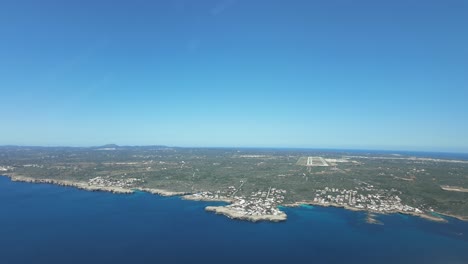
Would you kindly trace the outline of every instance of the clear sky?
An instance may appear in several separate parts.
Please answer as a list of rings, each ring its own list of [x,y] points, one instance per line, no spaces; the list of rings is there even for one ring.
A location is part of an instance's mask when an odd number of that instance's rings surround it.
[[[456,151],[468,152],[468,0],[394,0],[390,1],[368,0],[294,0],[290,1],[226,0],[118,1],[92,0],[69,1],[55,0],[1,0],[0,5],[0,144],[85,146],[112,143],[123,145],[224,146],[265,147],[351,148]]]

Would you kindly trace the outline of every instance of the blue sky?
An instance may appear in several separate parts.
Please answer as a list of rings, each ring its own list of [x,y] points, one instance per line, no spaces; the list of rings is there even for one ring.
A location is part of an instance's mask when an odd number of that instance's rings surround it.
[[[209,146],[351,148],[456,151],[468,152],[468,8],[468,1],[397,0],[389,1],[362,0],[276,1],[241,0],[157,1],[42,1],[2,0],[0,4],[0,123],[0,144],[85,146],[112,143],[127,145],[160,144],[182,146]]]

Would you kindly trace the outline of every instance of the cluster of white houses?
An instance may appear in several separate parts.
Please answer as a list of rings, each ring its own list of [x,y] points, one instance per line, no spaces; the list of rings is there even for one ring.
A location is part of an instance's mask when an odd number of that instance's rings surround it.
[[[359,209],[365,209],[378,212],[391,212],[395,211],[410,212],[423,213],[420,209],[407,205],[402,204],[401,198],[397,195],[393,194],[394,191],[383,194],[375,194],[370,193],[366,194],[359,193],[359,190],[353,190],[334,188],[324,187],[326,188],[317,190],[313,202],[319,204],[334,204],[352,207]]]
[[[273,215],[278,215],[282,212],[276,207],[284,201],[284,196],[287,191],[270,187],[267,191],[259,191],[251,193],[250,196],[235,196],[237,189],[231,185],[225,193],[221,194],[219,191],[214,193],[210,192],[202,192],[194,194],[195,197],[203,198],[208,200],[213,199],[213,200],[220,199],[231,199],[232,203],[226,207],[240,214],[250,216]]]
[[[103,177],[99,176],[88,180],[88,185],[94,186],[105,187],[123,187],[121,188],[127,187],[131,187],[135,186],[136,183],[140,182],[144,181],[143,180],[136,178],[124,178],[118,179],[110,178],[109,176]]]

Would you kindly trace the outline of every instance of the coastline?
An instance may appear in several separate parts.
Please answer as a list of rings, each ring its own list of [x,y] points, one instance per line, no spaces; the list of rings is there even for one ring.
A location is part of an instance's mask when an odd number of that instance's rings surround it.
[[[457,215],[453,215],[445,213],[438,212],[434,212],[434,213],[444,216],[448,217],[455,218],[461,221],[467,221],[468,223],[468,217],[459,216]]]
[[[392,214],[402,214],[420,217],[424,219],[441,223],[445,223],[449,222],[446,219],[427,214],[428,213],[420,213],[404,211],[396,211],[398,210],[385,212],[375,211],[371,211],[364,208],[363,209],[332,203],[323,204],[321,203],[310,201],[299,201],[301,202],[296,202],[288,204],[282,206],[289,207],[297,207],[303,205],[309,205],[325,207],[331,207],[342,208],[347,210],[356,211],[366,212],[374,214],[381,214],[385,215]],[[457,216],[449,216],[463,221],[467,221],[468,219],[464,219],[463,217]],[[438,214],[444,215],[446,214],[439,213]]]
[[[40,183],[53,184],[61,186],[72,187],[88,191],[100,191],[109,192],[117,194],[133,194],[136,190],[162,196],[180,196],[188,194],[184,192],[175,192],[157,189],[149,188],[125,188],[121,187],[101,186],[94,186],[87,183],[74,181],[65,180],[49,179],[40,179],[23,176],[12,174],[11,173],[2,175],[11,179],[11,181],[17,182],[36,183]]]
[[[45,179],[40,179],[17,175],[10,173],[0,175],[10,178],[10,180],[15,182],[38,183],[43,183],[76,188],[88,191],[100,191],[109,192],[117,194],[131,194],[136,191],[140,191],[162,196],[178,196],[185,200],[215,202],[225,202],[231,204],[234,200],[224,197],[215,199],[197,196],[195,196],[191,193],[183,192],[176,192],[150,188],[130,188],[103,186],[94,186],[87,183],[67,180]],[[391,211],[387,212],[373,211],[333,203],[328,203],[324,204],[311,201],[301,201],[292,203],[279,205],[286,207],[297,207],[303,205],[309,205],[325,207],[331,207],[342,208],[348,210],[366,212],[376,214],[402,214],[419,217],[428,220],[443,223],[448,223],[446,219],[426,213],[420,213],[404,211]],[[224,206],[207,206],[205,209],[206,211],[224,215],[232,219],[245,220],[253,222],[266,221],[278,222],[287,220],[287,215],[282,211],[277,215],[246,215],[228,207]],[[440,215],[457,219],[461,221],[468,221],[468,217],[461,216],[438,212],[433,212]]]
[[[151,188],[134,188],[134,190],[136,190],[149,193],[151,194],[163,196],[181,196],[189,194],[190,193],[182,192],[176,192],[164,190]]]
[[[253,222],[264,221],[279,222],[287,220],[287,215],[283,212],[278,213],[280,214],[274,215],[247,215],[243,213],[237,211],[231,208],[223,206],[208,206],[204,209],[209,212],[213,212],[217,214],[220,214],[232,219],[245,220]]]
[[[252,222],[265,221],[278,222],[287,220],[287,216],[284,212],[280,211],[280,213],[276,215],[269,214],[261,215],[246,215],[245,212],[240,212],[234,209],[227,206],[209,206],[205,207],[205,211],[209,212],[213,212],[217,214],[223,215],[231,219],[243,220]],[[183,198],[181,199],[197,201],[220,202],[225,202],[231,204],[235,201],[230,198],[226,197],[218,198],[209,198],[200,196],[190,195],[186,195],[181,197]]]
[[[230,198],[225,197],[223,198],[211,198],[199,196],[196,196],[192,194],[185,194],[187,195],[183,195],[181,198],[185,200],[199,201],[214,202],[221,202],[232,203],[234,200]]]
[[[53,184],[62,186],[73,187],[84,190],[91,191],[101,191],[110,192],[118,194],[130,194],[135,192],[131,189],[124,188],[118,187],[96,186],[89,185],[86,183],[66,180],[46,179],[39,179],[11,174],[10,175],[4,175],[12,180],[11,181],[17,182],[36,183],[40,183]]]

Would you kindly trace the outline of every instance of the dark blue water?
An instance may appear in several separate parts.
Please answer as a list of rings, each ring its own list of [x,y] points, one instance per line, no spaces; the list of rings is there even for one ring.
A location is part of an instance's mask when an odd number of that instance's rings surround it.
[[[30,263],[209,263],[445,263],[468,263],[468,224],[451,218],[448,224],[436,223],[413,217],[395,215],[378,217],[385,225],[372,225],[364,223],[365,214],[336,208],[305,207],[284,209],[290,218],[284,223],[253,223],[231,220],[224,217],[205,212],[204,207],[210,203],[186,201],[176,197],[166,198],[144,193],[122,195],[100,192],[90,192],[46,184],[34,184],[11,182],[7,177],[0,177],[0,264]]]

